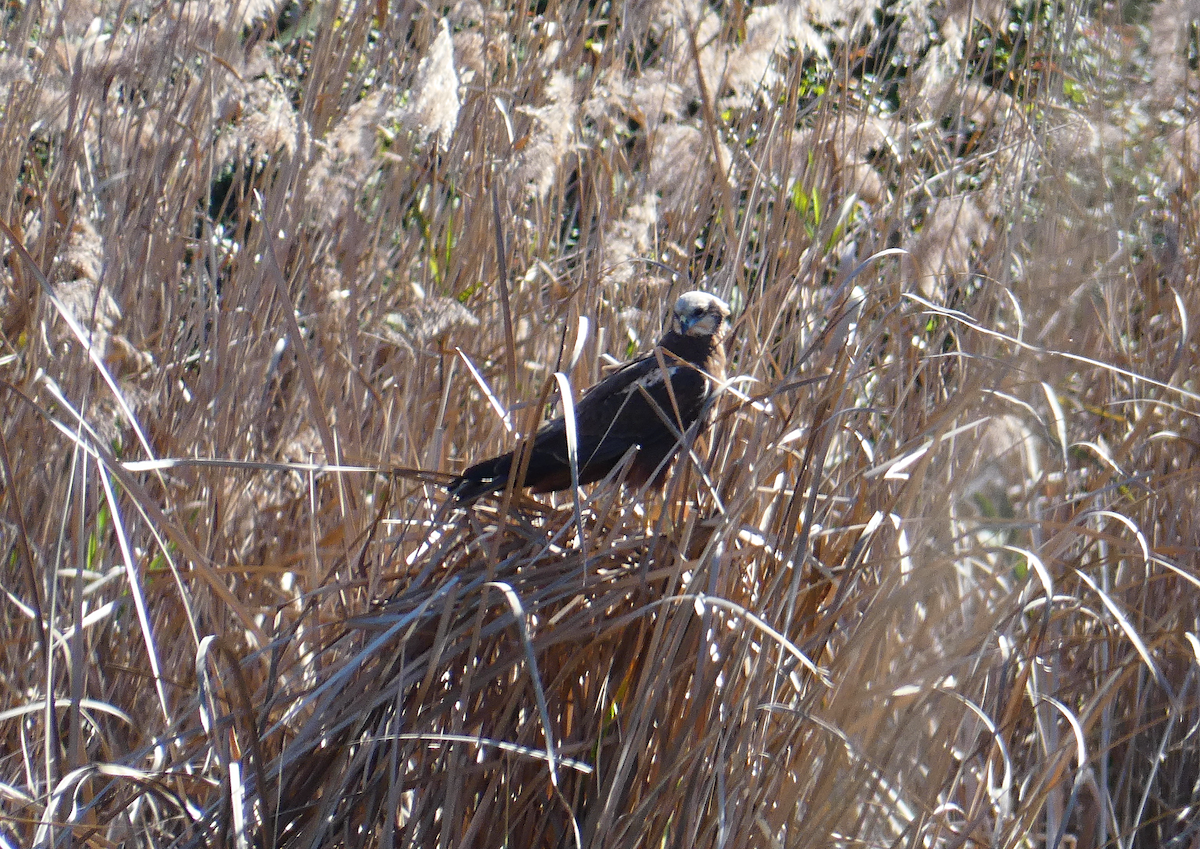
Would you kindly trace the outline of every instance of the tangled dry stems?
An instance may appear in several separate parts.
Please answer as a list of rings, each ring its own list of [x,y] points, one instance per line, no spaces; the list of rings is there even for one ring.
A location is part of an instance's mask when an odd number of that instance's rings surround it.
[[[0,704],[0,840],[11,845],[417,845],[624,846],[937,845],[1189,845],[1194,842],[1197,615],[1195,296],[1195,134],[1179,4],[1156,6],[1139,54],[1088,8],[1058,18],[996,4],[910,10],[890,30],[836,6],[727,8],[673,2],[625,8],[453,5],[444,19],[383,4],[34,5],[5,11],[0,199],[11,234],[3,270],[3,700]],[[611,483],[552,503],[496,500],[454,513],[436,481],[515,439],[509,428],[538,413],[561,369],[578,388],[656,337],[673,294],[696,284],[726,295],[737,307],[729,390],[662,495],[639,496]],[[1033,47],[1004,41],[1013,23]]]

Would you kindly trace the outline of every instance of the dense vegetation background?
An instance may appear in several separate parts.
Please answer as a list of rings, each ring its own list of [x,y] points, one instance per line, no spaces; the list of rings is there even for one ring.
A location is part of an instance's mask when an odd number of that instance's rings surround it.
[[[403,2],[6,2],[0,64],[0,554],[0,846],[968,846],[1200,846],[1198,460],[1196,19],[1193,3],[891,2]],[[486,499],[469,511],[451,511],[438,483],[473,459],[509,447],[558,396],[557,370],[578,390],[657,338],[673,298],[690,287],[716,291],[735,307],[729,391],[661,496],[599,483],[576,498]]]

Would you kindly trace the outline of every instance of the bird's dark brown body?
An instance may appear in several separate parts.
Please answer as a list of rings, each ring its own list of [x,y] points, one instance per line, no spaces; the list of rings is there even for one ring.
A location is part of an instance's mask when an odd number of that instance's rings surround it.
[[[702,292],[688,292],[675,304],[675,327],[665,335],[653,351],[635,359],[590,388],[575,406],[579,483],[588,484],[607,476],[630,450],[636,447],[625,479],[628,484],[661,483],[683,436],[707,411],[711,394],[725,377],[724,339],[729,309],[719,298]],[[564,418],[548,421],[534,436],[527,470],[521,485],[539,493],[568,489],[572,484]],[[460,503],[505,488],[519,458],[519,448],[471,466],[450,484],[450,491]]]

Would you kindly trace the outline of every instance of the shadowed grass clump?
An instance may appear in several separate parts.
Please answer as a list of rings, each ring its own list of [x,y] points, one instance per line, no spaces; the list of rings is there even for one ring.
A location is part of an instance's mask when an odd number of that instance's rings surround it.
[[[411,6],[391,3],[9,4],[0,43],[0,553],[0,846],[1057,846],[1188,847],[1196,843],[1200,551],[1195,322],[1197,132],[1188,8],[1175,2],[1129,13],[1084,7],[672,3]],[[490,497],[456,510],[440,485],[471,462],[509,448],[554,406],[558,371],[579,391],[658,338],[674,297],[698,287],[733,304],[729,376],[707,431],[686,447],[661,494],[601,482],[576,495]]]

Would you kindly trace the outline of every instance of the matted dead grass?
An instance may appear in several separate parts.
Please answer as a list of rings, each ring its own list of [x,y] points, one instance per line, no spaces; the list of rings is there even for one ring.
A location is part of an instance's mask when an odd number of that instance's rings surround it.
[[[0,533],[4,614],[0,619],[0,846],[1192,846],[1197,842],[1198,458],[1195,87],[1185,6],[1162,2],[1140,21],[1087,7],[730,5],[673,2],[614,5],[67,2],[5,6],[0,63],[0,194],[6,258],[0,270]],[[661,495],[601,483],[575,497],[490,499],[456,512],[438,484],[473,460],[508,447],[555,401],[557,371],[579,389],[657,338],[673,298],[689,287],[713,290],[735,306],[728,388]]]

